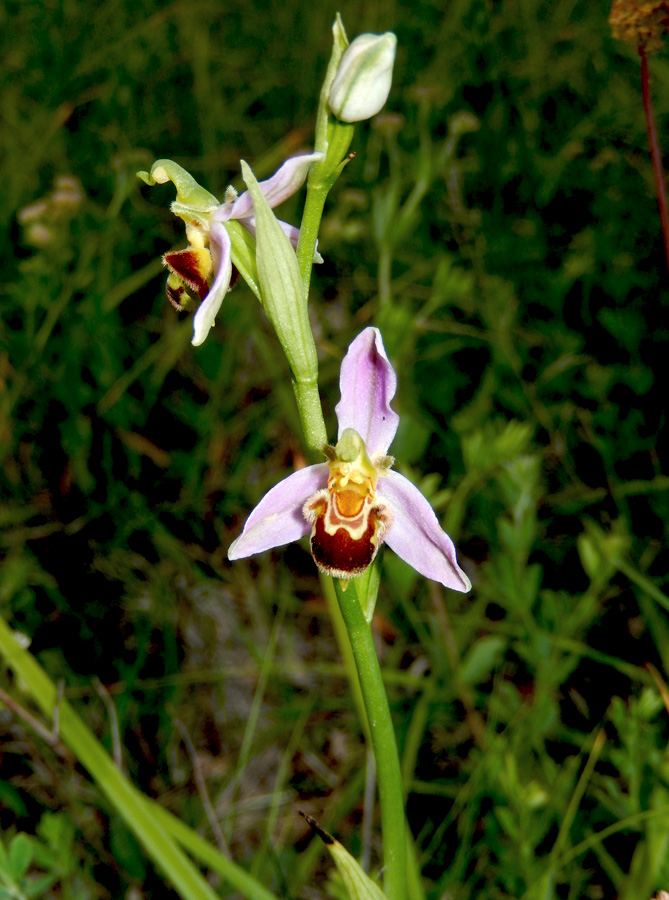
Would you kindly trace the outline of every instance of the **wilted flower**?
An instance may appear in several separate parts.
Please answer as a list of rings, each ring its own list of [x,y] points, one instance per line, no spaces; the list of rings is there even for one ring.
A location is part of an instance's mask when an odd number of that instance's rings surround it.
[[[396,376],[386,354],[379,330],[371,327],[364,330],[350,345],[340,370],[341,399],[336,408],[339,429],[337,447],[326,447],[327,462],[297,470],[269,491],[251,513],[239,538],[231,545],[228,555],[234,561],[296,540],[311,533],[311,551],[320,570],[334,577],[349,579],[365,571],[384,542],[422,575],[461,592],[470,590],[470,581],[458,564],[453,543],[441,528],[429,502],[409,480],[391,469],[393,458],[385,455],[396,433],[400,417],[389,407],[396,390]]]
[[[177,199],[171,206],[172,211],[185,221],[189,246],[185,250],[165,253],[163,260],[170,273],[167,282],[167,296],[177,309],[182,309],[190,299],[191,292],[196,293],[201,302],[194,317],[193,345],[198,346],[204,342],[231,284],[232,273],[231,242],[226,223],[235,220],[252,234],[256,233],[253,206],[248,190],[238,196],[234,188],[228,186],[222,204],[194,180],[190,174],[171,160],[157,160],[149,173],[141,172],[137,174],[148,184],[173,182],[177,188]],[[279,205],[295,193],[304,184],[311,164],[323,158],[321,152],[293,157],[284,162],[271,178],[259,184],[271,208]],[[284,222],[279,223],[296,248],[300,230]]]
[[[397,42],[396,37],[391,31],[381,35],[371,34],[360,34],[345,50],[330,89],[329,104],[332,111],[342,121],[350,123],[364,120],[370,118],[379,112],[386,102],[390,91]]]
[[[659,50],[663,46],[662,37],[669,32],[669,2],[648,2],[648,0],[615,0],[612,7],[609,20],[614,38],[630,43],[638,49],[648,52]]]

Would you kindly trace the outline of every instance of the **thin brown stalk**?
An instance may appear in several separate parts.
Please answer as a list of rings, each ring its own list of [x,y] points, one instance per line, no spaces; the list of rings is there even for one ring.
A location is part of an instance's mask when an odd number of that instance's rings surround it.
[[[667,266],[669,271],[669,211],[666,193],[665,177],[658,139],[653,114],[650,87],[650,76],[647,57],[644,47],[640,47],[639,52],[641,59],[641,77],[643,102],[650,148],[661,225],[662,229]]]

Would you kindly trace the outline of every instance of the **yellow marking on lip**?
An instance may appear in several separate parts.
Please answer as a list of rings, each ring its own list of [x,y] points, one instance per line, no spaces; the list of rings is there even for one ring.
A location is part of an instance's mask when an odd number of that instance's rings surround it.
[[[349,490],[336,491],[336,502],[337,510],[341,516],[350,518],[358,515],[362,509],[365,499],[359,493]]]

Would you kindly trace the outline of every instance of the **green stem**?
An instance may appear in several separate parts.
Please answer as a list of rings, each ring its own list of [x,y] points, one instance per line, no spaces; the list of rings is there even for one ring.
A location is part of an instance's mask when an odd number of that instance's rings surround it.
[[[388,900],[406,900],[407,890],[406,831],[401,770],[393,726],[371,628],[366,620],[353,583],[349,582],[347,589],[343,589],[340,580],[335,580],[335,589],[340,608],[349,636],[363,695],[376,763],[383,838],[384,866],[384,889]]]
[[[326,158],[310,170],[307,185],[307,195],[301,224],[297,252],[298,262],[301,276],[304,302],[308,299],[312,265],[325,202],[329,191],[350,159],[347,155],[354,132],[354,125],[332,120],[328,127],[328,137]]]
[[[123,818],[155,863],[160,867],[179,894],[186,900],[217,900],[214,891],[177,844],[181,843],[217,871],[251,900],[276,900],[273,895],[238,866],[224,857],[169,813],[141,794],[120,771],[71,705],[63,700],[58,705],[59,736],[94,779],[111,804]],[[32,655],[19,644],[6,622],[0,617],[0,654],[45,716],[52,717],[59,699],[56,687]]]
[[[343,659],[354,701],[358,707],[363,731],[373,750],[376,763],[384,852],[384,883],[388,900],[405,900],[407,893],[406,831],[401,770],[393,726],[370,624],[366,621],[365,612],[358,598],[356,582],[349,582],[347,590],[343,591],[339,580],[322,576],[321,580],[331,611],[331,617]],[[305,436],[310,447],[315,447],[314,436],[326,433],[317,389],[308,395],[298,389],[303,386],[293,383],[302,421],[311,429],[311,437],[305,426]],[[357,579],[362,587],[369,593],[369,580]],[[333,587],[338,606],[332,604]],[[351,661],[356,665],[352,672]],[[320,445],[326,442],[325,436]]]
[[[360,725],[367,745],[371,745],[371,739],[366,710],[356,666],[346,625],[342,616],[337,597],[334,579],[321,573],[320,580],[322,589],[326,600],[331,623],[342,660],[344,670]]]
[[[309,187],[305,203],[301,225],[297,251],[297,255],[303,287],[303,299],[308,300],[313,259],[325,203],[329,190],[329,185],[320,184]]]
[[[648,601],[653,600],[666,611],[669,611],[669,598],[648,578],[638,571],[626,561],[621,559],[614,559],[613,561],[617,568],[634,584],[641,589],[641,594],[638,599],[643,618],[648,622],[649,630],[653,637],[665,670],[669,667],[669,629],[667,625],[665,616],[660,615],[654,603]]]
[[[392,278],[391,274],[392,262],[392,257],[390,245],[384,241],[379,248],[378,280],[379,302],[381,308],[389,306],[392,300]]]
[[[348,638],[343,637],[341,626],[337,634],[355,700],[359,705],[361,692],[366,715],[362,723],[363,730],[369,735],[376,763],[384,854],[384,886],[388,900],[405,900],[407,893],[407,839],[401,771],[393,725],[370,626],[358,597],[356,584],[349,581],[347,590],[343,591],[340,580],[334,580],[334,589]],[[314,254],[325,202],[329,190],[350,158],[346,156],[354,131],[353,126],[331,121],[329,126],[326,156],[320,165],[314,166],[310,172],[297,252],[304,301],[307,302]],[[317,384],[294,382],[293,386],[308,447],[313,450],[321,448],[327,439]],[[369,596],[370,584],[368,579],[360,584]],[[358,678],[350,670],[351,650]],[[335,614],[332,619],[336,629],[338,618]],[[369,605],[370,597],[366,596],[364,601]],[[374,595],[378,583],[371,589]],[[331,596],[331,590],[326,590],[326,596]]]
[[[327,442],[327,435],[318,388],[317,381],[301,381],[293,380],[292,384],[303,430],[308,449],[312,451],[320,451]]]
[[[622,559],[615,559],[614,562],[617,568],[631,581],[645,592],[648,596],[654,600],[667,611],[669,611],[669,597],[665,594],[648,578],[638,571],[632,566]]]

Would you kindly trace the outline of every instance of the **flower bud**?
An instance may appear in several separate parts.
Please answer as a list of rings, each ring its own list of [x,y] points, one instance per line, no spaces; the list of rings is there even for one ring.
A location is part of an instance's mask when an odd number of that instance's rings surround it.
[[[352,123],[370,118],[381,110],[387,100],[392,80],[392,73],[396,50],[396,37],[391,31],[381,35],[363,34],[357,37],[348,47],[344,53],[330,90],[329,103],[332,112],[342,121]]]

